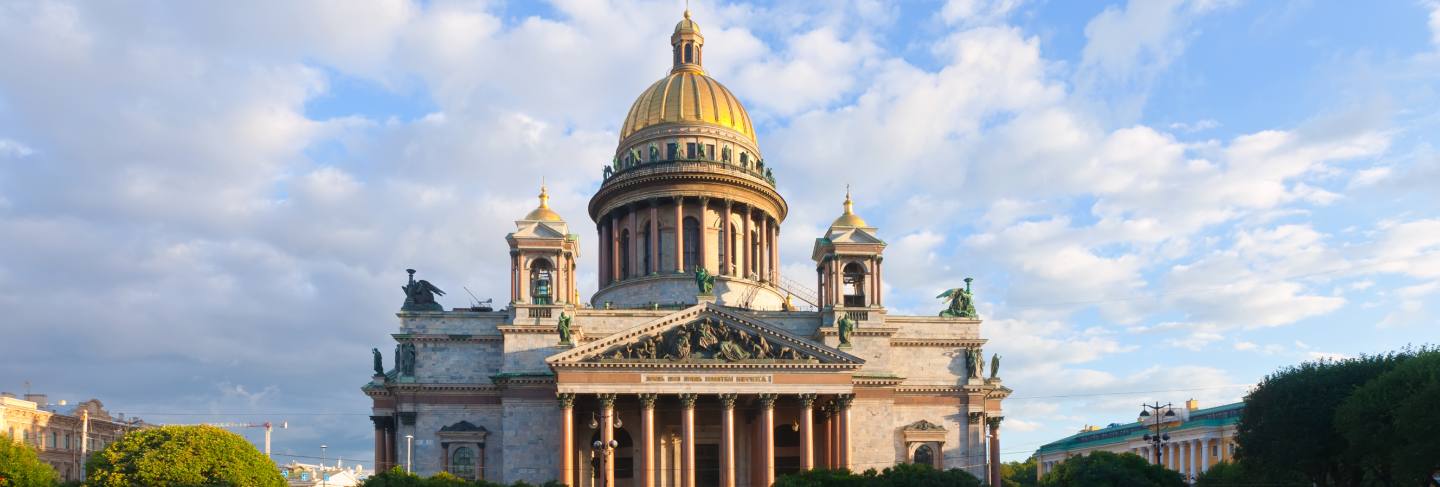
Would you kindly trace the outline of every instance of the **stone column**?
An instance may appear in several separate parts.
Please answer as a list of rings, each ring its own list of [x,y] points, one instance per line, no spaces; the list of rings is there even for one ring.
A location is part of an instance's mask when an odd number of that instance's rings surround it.
[[[839,462],[839,468],[851,469],[850,443],[851,445],[850,410],[851,404],[853,400],[853,395],[846,395],[837,396],[837,403],[839,407],[837,414],[839,421],[839,448],[838,452]]]
[[[374,467],[377,472],[384,472],[387,468],[386,463],[388,459],[385,454],[386,448],[386,423],[389,417],[385,416],[370,416],[374,427]],[[81,442],[86,440],[82,437]]]
[[[751,213],[752,209],[747,203],[743,213],[742,244],[742,248],[739,254],[743,257],[738,261],[741,262],[739,276],[748,279],[750,276],[749,269],[752,264],[751,245],[750,241],[751,229]]]
[[[990,430],[989,447],[989,467],[991,487],[1001,487],[1000,460],[1000,441],[999,437],[1000,425],[1004,417],[992,417],[987,420]]]
[[[736,487],[736,474],[734,422],[734,408],[737,394],[721,394],[719,398],[722,406],[722,415],[721,420],[722,424],[720,458],[720,486],[725,487]]]
[[[874,296],[874,301],[877,306],[883,306],[883,298],[882,300],[883,292],[882,274],[881,272],[883,268],[883,257],[877,257],[875,266],[876,266],[875,274],[876,288],[876,292]]]
[[[650,254],[648,258],[650,263],[648,273],[659,274],[661,265],[659,257],[660,242],[659,231],[658,208],[658,200],[653,198],[649,200],[650,206],[650,214],[648,231],[650,236]]]
[[[760,264],[757,273],[760,280],[765,281],[769,281],[769,271],[771,263],[769,250],[771,244],[769,236],[770,234],[770,220],[762,211],[759,228],[759,243],[760,251],[757,257]]]
[[[823,418],[823,435],[821,443],[822,449],[822,465],[827,469],[833,469],[835,465],[834,458],[834,418],[833,410],[829,406],[822,408]]]
[[[619,237],[619,224],[615,215],[616,211],[612,211],[610,219],[610,241],[609,264],[611,280],[613,282],[618,281],[623,278],[620,274]]]
[[[1197,474],[1207,471],[1210,465],[1210,455],[1209,438],[1206,439],[1198,440],[1200,449],[1200,464],[1198,469],[1197,467]]]
[[[800,417],[800,440],[801,452],[800,467],[802,471],[815,469],[813,441],[814,437],[814,428],[813,407],[815,399],[815,394],[801,394],[799,398],[801,406],[799,411]]]
[[[773,394],[759,394],[759,400],[761,407],[760,426],[761,430],[761,466],[763,473],[763,481],[762,485],[767,487],[774,483],[775,476],[774,427],[774,407],[777,396]]]
[[[695,394],[681,394],[680,399],[682,406],[682,426],[683,430],[682,443],[682,463],[683,487],[696,487],[695,462],[695,405],[697,397]]]
[[[641,405],[642,426],[641,431],[641,473],[640,478],[642,487],[653,487],[655,483],[655,449],[654,438],[655,434],[654,423],[654,413],[657,396],[653,394],[641,394],[639,398]]]
[[[639,217],[637,214],[638,205],[633,203],[626,206],[628,221],[627,226],[631,240],[629,246],[623,250],[627,253],[627,259],[630,264],[630,268],[625,278],[639,277],[642,271],[640,253],[638,252],[640,239],[638,224]]]
[[[684,238],[683,211],[683,196],[676,196],[674,199],[674,220],[675,268],[676,273],[685,273],[684,252],[684,247],[683,242]]]
[[[565,485],[574,485],[574,451],[573,438],[574,434],[573,415],[574,393],[561,393],[557,396],[561,414],[561,420],[560,431],[561,437],[559,482]]]
[[[600,394],[599,398],[601,407],[601,440],[603,444],[601,450],[602,477],[606,486],[614,486],[614,450],[610,449],[610,443],[614,438],[614,408],[615,394]]]
[[[779,266],[780,268],[778,245],[779,247],[779,235],[780,229],[778,219],[775,219],[772,229],[772,237],[771,254],[772,264],[771,268],[772,276],[772,281],[779,282],[780,278]]]
[[[731,231],[730,230],[730,220],[733,202],[727,198],[724,202],[724,213],[720,220],[720,244],[721,250],[719,254],[720,258],[720,269],[718,269],[718,274],[723,275],[731,275],[729,269],[733,260],[733,248],[730,244]]]
[[[708,269],[708,247],[706,244],[708,237],[708,197],[703,196],[699,198],[699,239],[697,242],[697,252],[699,261],[695,264]]]
[[[1189,441],[1182,442],[1180,446],[1182,451],[1182,473],[1186,476],[1187,482],[1193,473],[1194,461],[1193,440],[1187,440]]]

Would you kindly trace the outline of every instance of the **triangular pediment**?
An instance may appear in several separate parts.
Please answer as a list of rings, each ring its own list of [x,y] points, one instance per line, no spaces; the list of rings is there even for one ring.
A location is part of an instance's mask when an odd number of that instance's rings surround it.
[[[517,221],[517,230],[510,235],[514,238],[545,238],[549,239],[564,238],[566,235],[566,228],[555,226],[548,222],[536,221]]]
[[[885,243],[880,238],[871,231],[869,231],[874,229],[860,228],[850,228],[833,232],[829,239],[832,244],[856,243],[857,244],[880,244]]]
[[[830,347],[791,334],[778,327],[733,310],[709,303],[704,303],[614,334],[586,345],[550,357],[546,361],[552,365],[581,364],[627,364],[640,365],[709,364],[782,365],[803,364],[862,365],[863,360]]]

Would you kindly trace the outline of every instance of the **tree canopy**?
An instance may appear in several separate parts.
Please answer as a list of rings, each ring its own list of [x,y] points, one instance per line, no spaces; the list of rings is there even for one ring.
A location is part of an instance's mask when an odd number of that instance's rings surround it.
[[[1185,487],[1185,482],[1179,473],[1151,463],[1136,455],[1129,453],[1119,454],[1097,450],[1087,455],[1070,458],[1061,463],[1053,470],[1040,479],[1039,486],[1044,487],[1079,486],[1156,487]]]
[[[1033,456],[1022,462],[1006,462],[1001,465],[1001,471],[1002,485],[1005,487],[1033,487],[1038,484],[1036,460]]]
[[[57,473],[51,466],[41,461],[35,451],[30,447],[4,434],[0,434],[0,487],[48,487],[55,484],[57,480]]]
[[[1335,426],[1347,444],[1347,456],[1358,459],[1361,466],[1361,482],[1371,485],[1422,485],[1440,466],[1440,416],[1435,411],[1440,402],[1440,351],[1422,350],[1361,386],[1343,400],[1334,414]]]
[[[981,487],[979,479],[961,469],[938,470],[927,465],[913,464],[898,464],[877,473],[873,468],[861,474],[856,474],[845,469],[833,470],[813,470],[782,476],[776,480],[773,487]]]
[[[1338,408],[1359,388],[1416,356],[1409,351],[1351,359],[1314,361],[1283,369],[1267,377],[1245,397],[1246,406],[1237,428],[1238,459],[1253,471],[1282,476],[1297,473],[1317,486],[1360,485],[1366,475],[1367,464],[1377,461],[1373,455],[1356,455],[1351,441],[1336,428]],[[1388,396],[1391,385],[1381,385],[1352,406],[1357,411],[1369,411],[1380,406],[1374,402]],[[1382,442],[1387,442],[1394,431],[1385,428],[1368,431]],[[1357,429],[1375,427],[1372,421],[1354,418]]]
[[[371,476],[362,483],[362,487],[536,487],[531,484],[522,481],[518,481],[512,484],[503,484],[481,480],[471,481],[463,479],[447,472],[441,472],[429,477],[421,477],[413,473],[407,473],[401,467],[397,466],[389,470]],[[558,481],[549,481],[538,487],[564,487]]]
[[[86,484],[92,487],[125,487],[140,485],[161,487],[203,485],[272,487],[284,487],[286,483],[275,464],[241,436],[213,426],[165,426],[157,428],[132,431],[91,457],[87,464],[88,475]]]

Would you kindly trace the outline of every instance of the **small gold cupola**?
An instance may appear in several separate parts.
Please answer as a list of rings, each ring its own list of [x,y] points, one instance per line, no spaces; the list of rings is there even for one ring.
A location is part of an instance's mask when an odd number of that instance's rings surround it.
[[[684,71],[704,73],[702,66],[702,48],[705,40],[699,29],[698,24],[692,21],[688,8],[684,11],[683,18],[676,26],[671,38],[671,42],[673,50],[673,65],[672,72],[680,72]]]
[[[563,221],[562,217],[548,206],[548,193],[546,188],[542,183],[541,191],[538,196],[539,200],[539,206],[526,215],[525,220],[532,221]]]
[[[850,196],[850,192],[848,186],[847,187],[845,199],[843,205],[844,209],[843,214],[836,219],[831,225],[831,227],[855,227],[857,228],[868,227],[868,224],[859,216],[853,212],[853,203]]]

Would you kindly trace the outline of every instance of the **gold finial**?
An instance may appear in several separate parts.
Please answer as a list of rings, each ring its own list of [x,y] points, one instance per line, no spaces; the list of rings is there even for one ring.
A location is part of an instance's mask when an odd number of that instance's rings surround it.
[[[851,199],[850,189],[850,185],[848,183],[846,186],[846,191],[844,203],[844,215],[853,215],[853,203]]]
[[[686,0],[685,5],[684,16],[685,20],[690,18],[689,0]]]
[[[542,181],[541,191],[538,197],[539,197],[540,203],[539,208],[543,208],[548,209],[548,192],[546,186]]]
[[[848,183],[846,186],[846,196],[843,204],[844,210],[843,214],[832,223],[831,227],[867,227],[868,225],[865,221],[853,212],[853,202],[851,198],[850,189]]]

